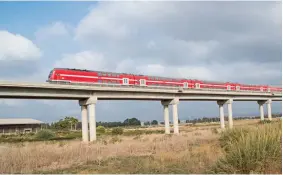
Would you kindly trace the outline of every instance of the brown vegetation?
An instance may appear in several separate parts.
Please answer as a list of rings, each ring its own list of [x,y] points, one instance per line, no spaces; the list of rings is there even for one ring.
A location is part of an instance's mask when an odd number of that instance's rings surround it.
[[[233,165],[233,156],[237,155],[236,153],[232,155],[226,152],[227,144],[229,149],[238,148],[245,141],[244,136],[241,140],[234,143],[235,134],[221,134],[219,127],[209,126],[199,127],[184,126],[180,135],[148,134],[141,134],[127,136],[123,135],[105,135],[99,138],[95,143],[85,144],[81,143],[80,140],[64,141],[55,141],[16,143],[9,143],[3,144],[0,148],[0,173],[103,173],[180,173],[184,174],[193,173],[209,173],[226,172],[230,173],[237,172],[243,172],[236,170],[241,168]],[[260,170],[260,173],[264,172],[281,173],[281,163],[279,164],[273,161],[278,161],[278,157],[269,159],[268,154],[266,154],[264,159],[258,158],[257,160],[263,160],[267,163],[264,170]],[[272,131],[263,128],[261,133],[265,133],[265,137],[255,137],[250,134],[250,140],[253,138],[266,138],[266,143],[272,140],[274,144],[278,134],[272,134],[274,138],[268,139],[270,133],[276,133],[277,131]],[[272,148],[271,152],[268,148],[265,152],[277,153]],[[270,165],[274,165],[275,169],[270,170]],[[260,127],[267,125],[274,125],[272,124],[261,124]],[[259,140],[254,139],[254,141],[249,143],[255,143]],[[252,173],[255,171],[249,170],[247,171]],[[266,134],[265,130],[271,132]],[[256,125],[250,128],[257,128]],[[275,129],[282,129],[277,126]],[[238,146],[231,146],[238,143]],[[258,149],[256,153],[261,153]],[[247,148],[242,148],[243,151]]]

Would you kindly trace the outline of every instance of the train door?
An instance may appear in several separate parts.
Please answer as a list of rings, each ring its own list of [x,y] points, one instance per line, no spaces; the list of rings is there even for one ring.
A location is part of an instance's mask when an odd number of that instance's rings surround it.
[[[123,78],[123,85],[129,85],[129,78]]]
[[[143,79],[138,80],[140,81],[140,86],[146,86],[146,81],[147,80]]]
[[[196,83],[195,86],[196,89],[200,89],[200,83]]]
[[[227,90],[231,90],[231,85],[227,85]]]
[[[238,91],[240,91],[240,86],[238,84],[236,87],[237,92]]]
[[[188,88],[188,82],[184,82],[183,87],[184,88]]]

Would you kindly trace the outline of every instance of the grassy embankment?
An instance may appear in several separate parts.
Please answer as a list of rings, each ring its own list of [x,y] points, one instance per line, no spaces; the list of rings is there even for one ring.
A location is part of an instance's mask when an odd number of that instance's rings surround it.
[[[0,172],[3,173],[186,173],[276,173],[281,174],[281,121],[273,121],[275,122],[253,125],[240,125],[234,129],[220,133],[216,128],[185,127],[179,136],[172,135],[166,136],[162,134],[147,134],[133,132],[127,136],[125,134],[113,136],[110,134],[103,134],[99,137],[97,142],[86,145],[77,140],[67,141],[54,141],[18,143],[10,143],[2,144],[0,163]]]

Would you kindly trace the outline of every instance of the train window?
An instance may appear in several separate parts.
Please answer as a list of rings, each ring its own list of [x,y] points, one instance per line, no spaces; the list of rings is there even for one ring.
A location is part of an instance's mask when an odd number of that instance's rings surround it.
[[[102,80],[98,80],[98,83],[102,83]]]
[[[99,71],[98,76],[101,76],[101,73]]]
[[[184,88],[188,88],[188,83],[186,82],[184,82]]]
[[[50,79],[53,72],[53,71],[54,70],[50,71],[48,78]]]
[[[111,76],[110,72],[109,74],[108,72],[108,76]]]

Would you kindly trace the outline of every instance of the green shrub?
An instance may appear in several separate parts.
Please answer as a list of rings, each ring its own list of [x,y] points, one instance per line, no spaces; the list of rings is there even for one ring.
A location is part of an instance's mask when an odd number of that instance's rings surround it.
[[[105,133],[106,131],[105,127],[101,126],[98,126],[96,129],[97,132],[100,133]]]
[[[230,146],[231,146],[237,142],[240,140],[238,139],[245,137],[245,136],[249,131],[248,129],[240,128],[235,128],[233,129],[227,129],[226,131],[222,132],[219,141],[220,139],[220,146],[226,151],[228,151]]]
[[[270,123],[273,121],[267,120],[262,120],[264,121],[260,120],[259,123],[259,124],[263,124]]]
[[[112,134],[115,135],[122,135],[123,133],[123,128],[117,127],[118,128],[113,128],[112,130]]]
[[[40,131],[36,133],[35,138],[39,140],[49,140],[55,138],[55,133],[51,132],[53,131],[47,130],[40,130]]]
[[[237,174],[260,174],[258,173],[272,174],[279,171],[281,172],[282,158],[281,139],[282,137],[281,122],[263,125],[262,125],[254,129],[252,129],[247,133],[243,134],[243,132],[228,131],[226,138],[230,138],[228,139],[231,144],[230,144],[225,156],[223,158],[219,159],[215,166],[212,169],[213,173],[220,174],[220,173]]]

